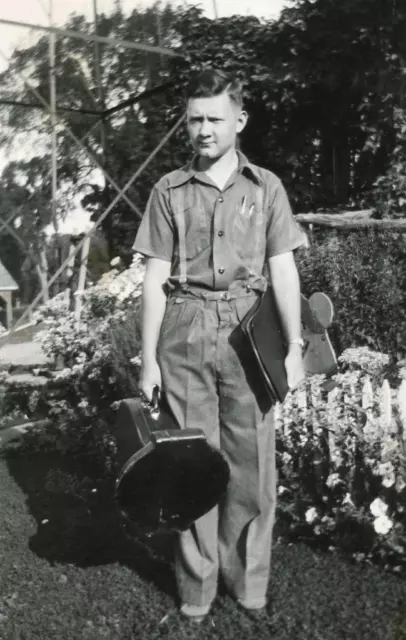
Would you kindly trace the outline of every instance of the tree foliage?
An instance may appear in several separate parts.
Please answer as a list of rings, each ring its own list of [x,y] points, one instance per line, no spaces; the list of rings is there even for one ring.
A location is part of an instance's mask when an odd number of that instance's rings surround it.
[[[277,173],[285,183],[297,211],[356,206],[386,202],[386,206],[377,206],[378,215],[395,215],[402,211],[404,126],[399,124],[404,107],[406,0],[294,0],[277,20],[262,21],[252,16],[237,16],[212,22],[195,6],[136,8],[126,17],[118,7],[111,15],[101,15],[98,26],[100,35],[164,46],[182,53],[184,57],[168,57],[152,53],[99,45],[101,86],[97,83],[96,49],[94,43],[58,36],[56,44],[56,67],[58,103],[58,210],[61,215],[73,207],[79,198],[96,220],[118,192],[96,167],[95,160],[121,189],[175,121],[184,108],[184,86],[190,71],[212,65],[236,72],[244,82],[250,120],[241,140],[242,149],[255,162]],[[41,245],[41,231],[50,218],[50,123],[48,110],[5,105],[0,108],[1,123],[0,144],[7,145],[17,132],[27,131],[43,138],[37,153],[25,160],[11,163],[4,172],[0,202],[1,215],[12,206],[23,206],[24,229],[32,244]],[[34,46],[15,51],[8,67],[0,77],[3,99],[39,102],[20,77],[23,73],[42,98],[49,101],[50,85],[47,37],[42,37]],[[142,213],[152,185],[162,174],[185,162],[190,153],[185,130],[179,130],[126,195]],[[139,219],[133,208],[122,199],[102,224],[111,257],[117,253],[129,258]],[[65,109],[103,110],[171,80],[172,88],[158,92],[99,121],[96,116]],[[65,27],[90,34],[95,27],[82,16],[72,15]]]

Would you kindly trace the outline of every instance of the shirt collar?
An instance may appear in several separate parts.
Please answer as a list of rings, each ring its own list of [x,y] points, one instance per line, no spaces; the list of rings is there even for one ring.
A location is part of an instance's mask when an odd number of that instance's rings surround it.
[[[196,164],[197,156],[195,155],[189,163],[180,169],[175,171],[170,177],[168,187],[178,187],[183,185],[195,178],[200,178],[200,173],[196,169]],[[239,163],[238,172],[245,175],[254,181],[257,185],[263,185],[263,180],[259,172],[259,168],[249,162],[245,155],[241,151],[237,150],[237,152]]]
[[[248,161],[247,157],[241,152],[237,150],[239,161],[239,172],[249,176],[255,182],[259,185],[263,185],[263,179],[259,172],[259,168]]]

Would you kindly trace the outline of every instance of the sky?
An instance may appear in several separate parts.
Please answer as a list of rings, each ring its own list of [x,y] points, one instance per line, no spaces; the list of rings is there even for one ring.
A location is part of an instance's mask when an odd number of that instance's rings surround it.
[[[209,17],[214,17],[214,3],[216,4],[218,17],[225,17],[237,14],[244,15],[254,15],[261,18],[273,18],[278,16],[282,8],[287,5],[287,0],[188,0],[187,4],[193,4],[201,6]],[[48,25],[51,0],[0,0],[0,19],[23,22],[40,25]],[[4,55],[8,58],[16,47],[28,46],[34,43],[38,33],[22,28],[0,24],[0,71],[6,67],[6,62],[3,57]],[[62,26],[73,12],[86,15],[90,19],[93,15],[93,0],[52,0],[53,21],[56,26]],[[87,224],[86,216],[83,211],[77,210],[63,223],[63,231],[67,232]],[[144,8],[154,3],[154,0],[121,0],[122,9],[126,13],[136,6]],[[99,12],[110,13],[114,7],[114,0],[96,0]],[[27,156],[27,146],[21,144],[16,137],[16,147],[12,153],[15,158]],[[0,173],[10,158],[9,151],[5,154],[0,147]],[[172,4],[186,4],[183,0],[173,0]]]
[[[277,17],[287,0],[189,0],[188,3],[202,6],[208,16],[214,17],[214,3],[216,4],[219,17],[225,17],[235,14],[247,15],[251,14],[266,18]],[[12,1],[0,0],[0,18],[15,21],[23,21],[27,23],[47,25],[49,20],[49,12],[51,0],[16,0]],[[74,12],[86,15],[90,18],[93,14],[93,0],[52,0],[54,23],[61,26],[67,19],[70,13]],[[9,54],[15,46],[30,42],[31,37],[26,29],[0,25],[0,37],[1,49]],[[134,6],[145,7],[154,3],[150,0],[120,0],[124,12],[129,12]],[[114,7],[114,0],[96,0],[99,12],[111,12]],[[184,0],[173,0],[172,4],[181,4]],[[2,59],[0,65],[4,65]]]

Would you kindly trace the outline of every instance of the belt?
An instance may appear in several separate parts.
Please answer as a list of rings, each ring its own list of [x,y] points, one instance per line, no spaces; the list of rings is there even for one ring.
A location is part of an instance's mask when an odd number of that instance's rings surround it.
[[[189,287],[189,286],[180,287],[170,291],[167,298],[199,299],[209,301],[213,301],[222,300],[229,301],[245,297],[251,297],[261,295],[262,291],[251,286],[248,284],[243,287],[234,290],[214,291],[207,291],[203,289]]]

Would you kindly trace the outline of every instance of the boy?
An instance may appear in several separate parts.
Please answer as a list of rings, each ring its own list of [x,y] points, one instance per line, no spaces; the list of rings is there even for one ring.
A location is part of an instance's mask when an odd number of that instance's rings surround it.
[[[272,285],[289,346],[285,363],[289,386],[294,389],[303,377],[299,279],[292,252],[303,243],[303,235],[294,221],[285,191],[279,179],[270,172],[253,165],[236,149],[238,135],[247,123],[240,82],[222,71],[208,69],[191,80],[187,93],[187,128],[196,155],[190,164],[163,177],[154,187],[133,247],[148,258],[143,288],[143,325],[141,390],[149,400],[155,384],[162,388],[170,408],[181,427],[202,428],[210,444],[220,448],[229,464],[231,477],[226,496],[220,505],[180,535],[176,556],[176,574],[182,614],[198,623],[205,618],[216,595],[219,571],[230,594],[245,610],[264,610],[270,569],[272,531],[276,498],[275,439],[272,408],[255,380],[248,347],[239,328],[241,320],[267,285],[266,269]]]

